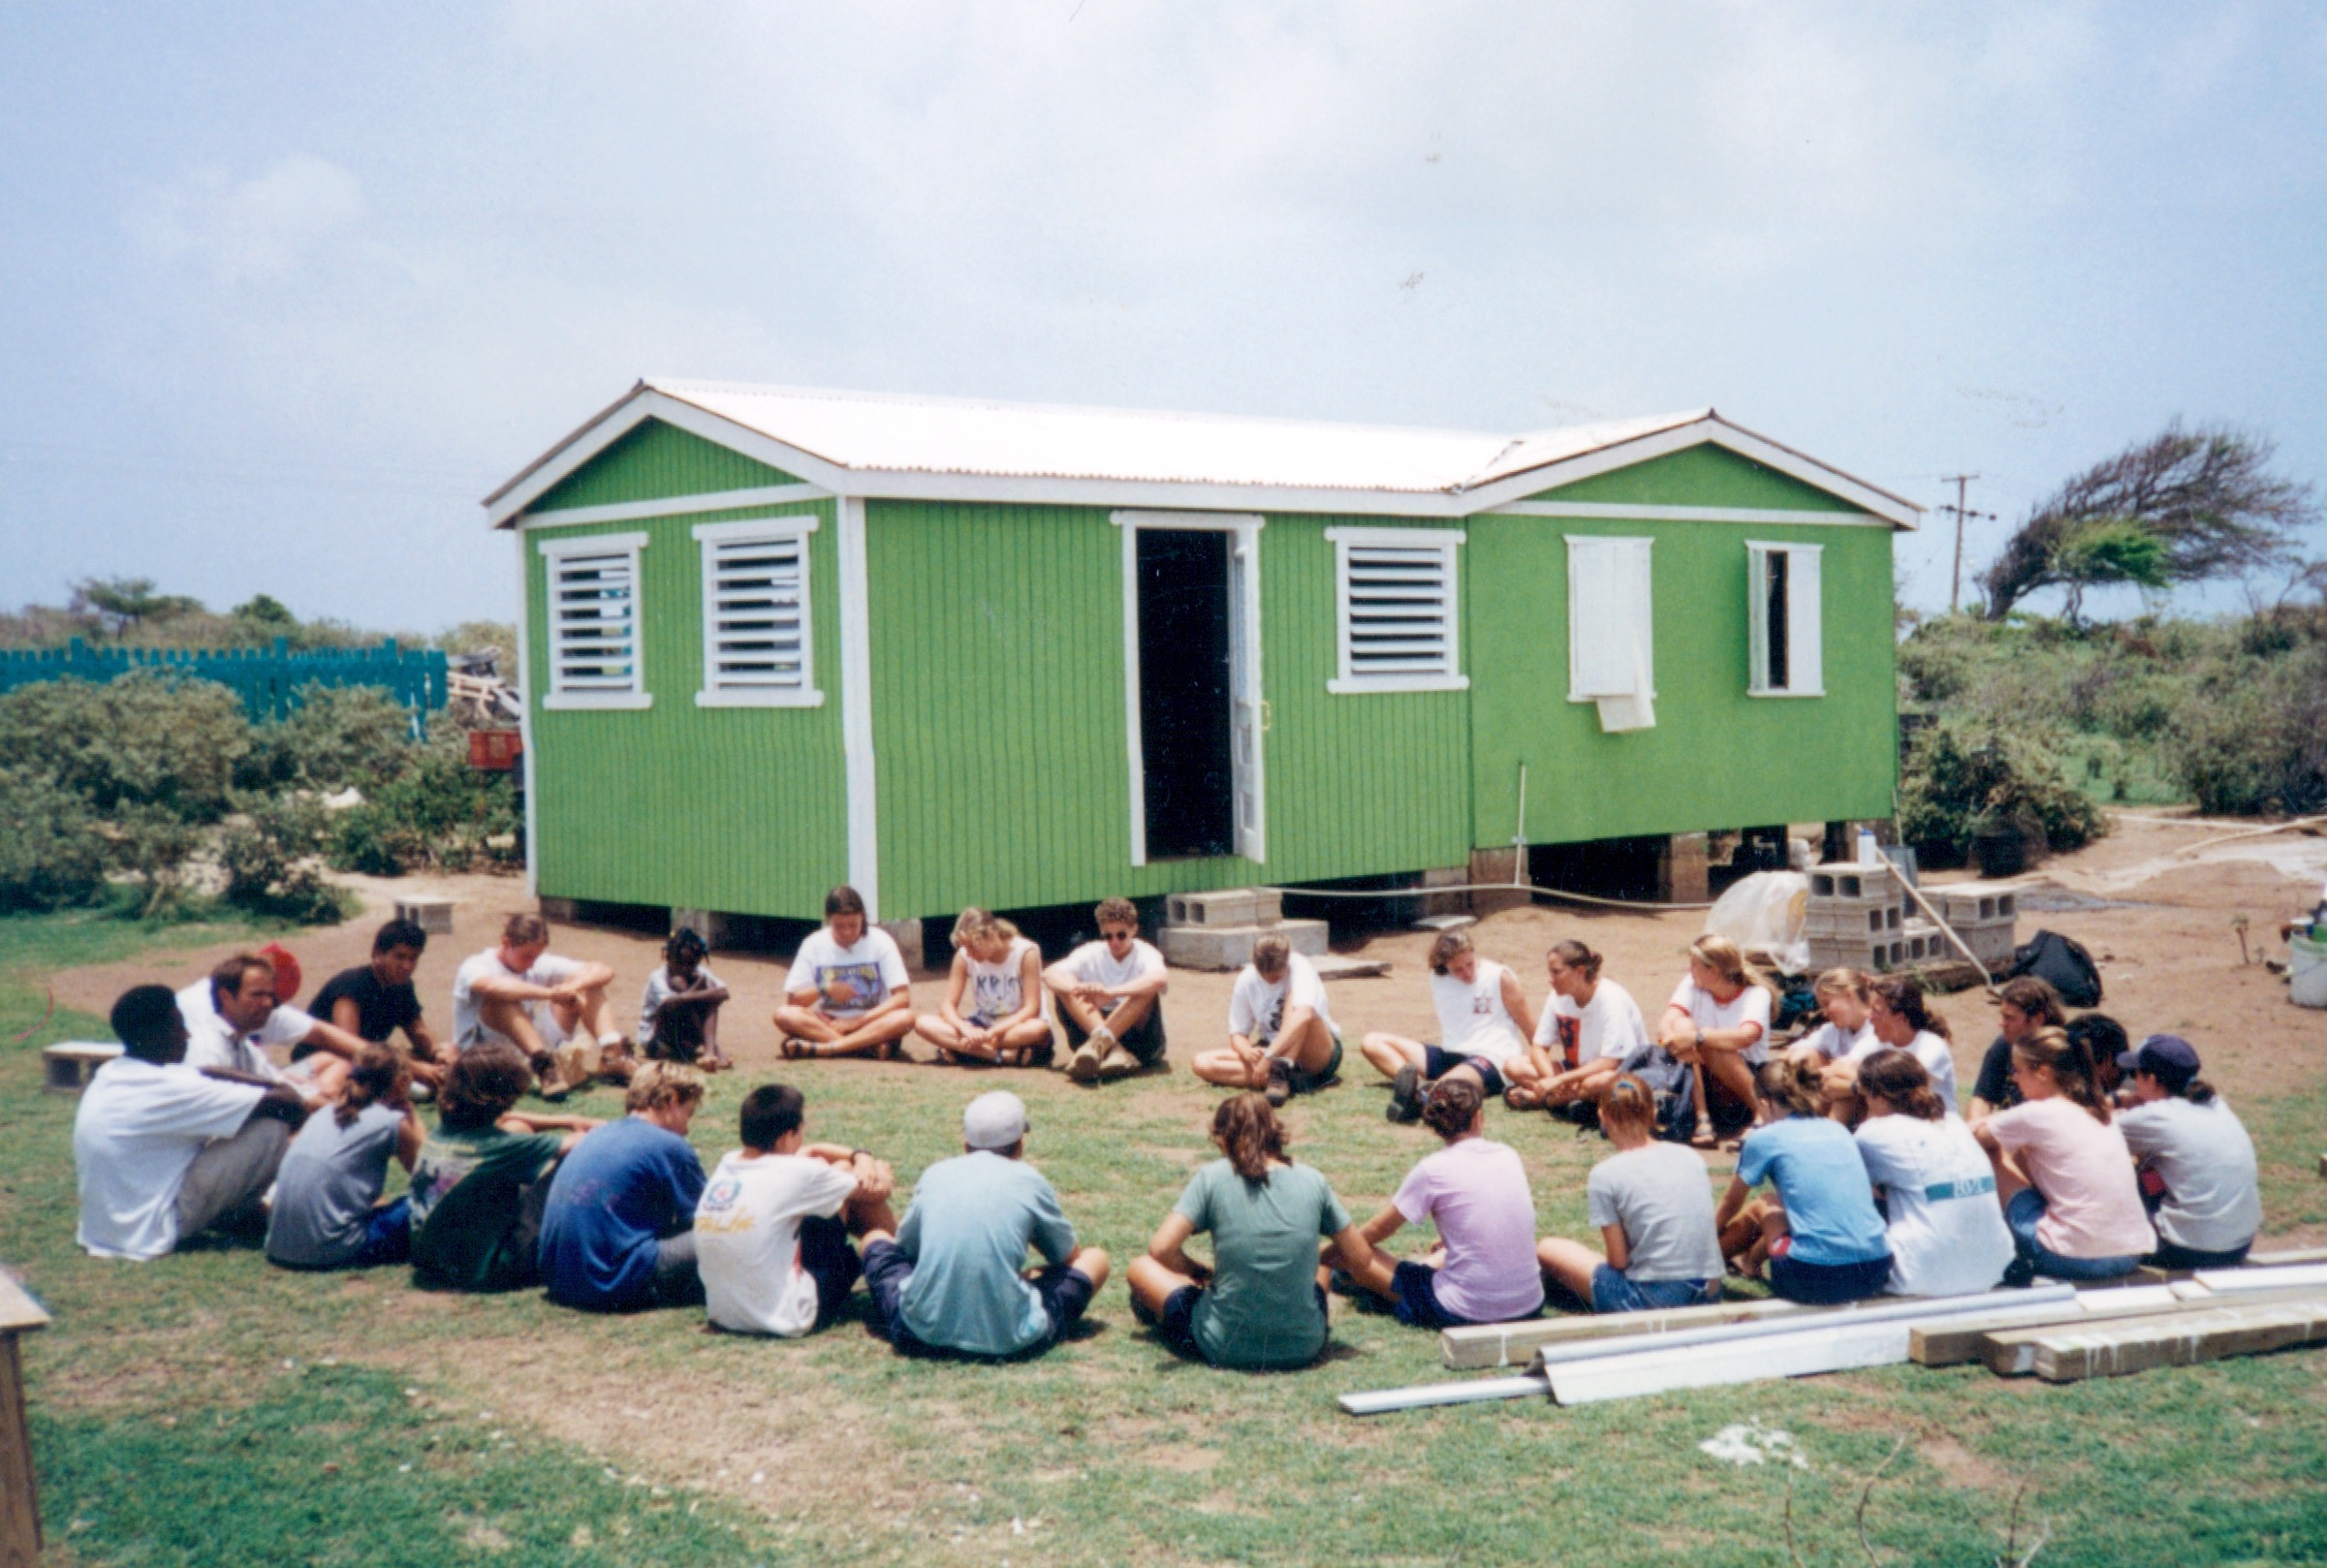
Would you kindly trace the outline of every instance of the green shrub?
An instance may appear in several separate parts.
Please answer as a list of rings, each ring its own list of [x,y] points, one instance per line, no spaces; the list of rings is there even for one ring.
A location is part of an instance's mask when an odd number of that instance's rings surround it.
[[[412,738],[410,713],[382,688],[371,686],[330,687],[311,684],[301,690],[301,706],[285,720],[259,728],[241,775],[246,789],[267,789],[298,785],[328,793],[353,786],[367,794],[411,769],[418,750]]]
[[[393,877],[427,864],[427,847],[417,831],[398,822],[388,808],[368,800],[335,815],[327,853],[330,863],[335,868],[372,876]]]
[[[222,684],[142,669],[101,685],[73,679],[36,682],[0,696],[0,755],[45,771],[100,816],[110,816],[128,807],[150,807],[186,822],[212,822],[227,811],[237,768],[252,747],[251,728],[238,698]]]
[[[1900,833],[1932,864],[1960,863],[1974,833],[1990,824],[2030,822],[2039,827],[2052,850],[2077,849],[2105,831],[2105,820],[2091,800],[2023,740],[1996,727],[1967,732],[1961,726],[1942,724],[1919,734],[1910,746],[1902,771],[1900,799]]]
[[[116,819],[111,857],[115,865],[130,874],[140,892],[133,913],[141,918],[159,918],[183,912],[187,904],[185,878],[188,862],[202,846],[201,830],[157,804],[136,804],[124,807]]]
[[[40,912],[93,902],[104,888],[105,845],[82,800],[43,774],[19,768],[0,768],[0,796],[8,804],[0,816],[0,911],[15,913]]]
[[[340,814],[331,838],[330,862],[338,868],[391,876],[425,866],[451,870],[521,863],[520,827],[511,775],[470,768],[465,735],[456,725],[438,724],[425,743],[409,748],[411,765],[402,774],[368,791],[366,802]]]
[[[2168,770],[2206,812],[2218,814],[2312,813],[2327,810],[2327,643],[2311,643],[2268,663],[2254,659],[2177,710],[2164,739]]]
[[[286,796],[255,804],[242,821],[230,824],[219,835],[218,858],[227,879],[223,896],[229,904],[250,912],[309,925],[335,924],[352,912],[352,902],[342,891],[330,885],[308,862],[323,847],[326,826],[324,810],[309,797]]]

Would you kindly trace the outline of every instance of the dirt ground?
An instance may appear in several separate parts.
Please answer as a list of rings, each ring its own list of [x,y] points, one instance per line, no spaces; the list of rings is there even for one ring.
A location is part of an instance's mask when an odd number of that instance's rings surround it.
[[[2261,960],[2286,957],[2279,923],[2311,908],[2327,871],[2327,837],[2297,832],[2211,843],[2224,827],[2153,815],[2118,815],[2110,837],[2014,881],[2041,899],[2095,906],[2022,914],[2019,939],[2049,926],[2085,944],[2101,966],[2107,1010],[2137,1039],[2148,1032],[2181,1032],[2201,1050],[2209,1078],[2232,1099],[2265,1097],[2327,1078],[2327,1014],[2290,1006],[2284,981]],[[1491,915],[1474,929],[1481,952],[1517,969],[1535,1003],[1543,1001],[1542,955],[1553,941],[1575,936],[1605,956],[1605,973],[1629,988],[1652,1019],[1682,971],[1684,947],[1701,926],[1700,915],[1542,905]],[[366,901],[363,917],[291,940],[308,997],[337,969],[364,961],[371,933],[395,898],[437,895],[455,900],[455,930],[430,942],[416,983],[438,1029],[449,1027],[452,974],[464,956],[490,945],[507,915],[532,906],[514,877],[450,876],[348,880]],[[1342,946],[1342,952],[1391,962],[1388,976],[1333,981],[1329,996],[1353,1056],[1344,1073],[1367,1077],[1354,1043],[1371,1028],[1430,1039],[1434,1027],[1423,976],[1431,933],[1398,930]],[[723,1019],[722,1041],[744,1071],[770,1070],[779,1058],[770,1021],[788,964],[770,954],[720,953],[711,961],[737,997]],[[660,956],[653,937],[605,926],[558,925],[554,951],[607,962],[616,971],[616,1014],[631,1024],[640,988]],[[1233,975],[1176,970],[1166,1004],[1175,1064],[1222,1038]],[[166,976],[136,960],[57,975],[57,1002],[102,1016],[126,986],[158,979],[179,986],[235,950],[224,946],[192,955]],[[1967,1090],[1995,1026],[1994,1004],[1976,988],[1935,999],[1956,1034],[1958,1078]],[[915,1005],[932,1010],[943,996],[943,971],[915,976]],[[2248,960],[2243,960],[2236,919],[2245,916]],[[866,1065],[866,1071],[906,1072],[910,1064]],[[916,1040],[909,1054],[926,1061],[932,1052]],[[1932,883],[1965,879],[1969,873],[1940,872]]]

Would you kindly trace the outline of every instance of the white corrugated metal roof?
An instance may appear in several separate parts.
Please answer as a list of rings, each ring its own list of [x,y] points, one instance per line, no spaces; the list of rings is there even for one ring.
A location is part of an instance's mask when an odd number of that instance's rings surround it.
[[[642,386],[851,470],[1429,493],[1463,491],[1489,480],[1702,420],[1710,409],[1519,435],[1225,416],[866,393],[648,378]]]

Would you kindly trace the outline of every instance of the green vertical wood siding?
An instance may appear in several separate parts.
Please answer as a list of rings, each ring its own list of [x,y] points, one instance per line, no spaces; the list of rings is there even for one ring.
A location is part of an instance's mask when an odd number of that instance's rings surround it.
[[[1891,533],[1887,527],[1571,519],[1505,516],[1471,518],[1469,635],[1472,660],[1472,745],[1477,844],[1507,845],[1516,822],[1519,765],[1528,767],[1526,838],[1543,843],[1892,814],[1896,762]],[[1595,705],[1568,701],[1567,538],[1570,534],[1651,538],[1655,727],[1617,736],[1601,732]],[[1747,540],[1821,545],[1824,698],[1771,698],[1747,696]],[[1684,504],[1741,504],[1710,498]]]
[[[1231,857],[1130,866],[1120,532],[1101,509],[870,502],[866,527],[883,913],[892,916],[947,914],[970,903],[1017,907],[1269,881],[1315,880],[1461,862],[1467,851],[1465,718],[1462,692],[1334,697],[1325,690],[1336,670],[1333,555],[1325,526],[1368,519],[1274,517],[1261,531],[1262,681],[1273,722],[1264,742],[1269,860],[1264,867]]]
[[[798,482],[789,474],[660,421],[648,419],[640,423],[533,503],[526,511],[536,514],[582,507],[770,486]]]
[[[847,826],[840,717],[837,563],[833,502],[819,501],[567,528],[530,527],[522,534],[527,601],[537,831],[532,853],[542,895],[695,907],[740,913],[816,918],[828,888],[847,879]],[[823,519],[810,540],[810,591],[815,679],[826,700],[820,707],[696,707],[703,669],[701,566],[691,528],[696,522],[806,513]],[[641,556],[641,633],[649,707],[642,710],[544,709],[548,674],[543,539],[636,531],[649,535]]]
[[[1544,491],[1529,499],[1570,501],[1599,500],[1634,504],[1853,512],[1860,510],[1852,503],[1723,448],[1705,444]]]

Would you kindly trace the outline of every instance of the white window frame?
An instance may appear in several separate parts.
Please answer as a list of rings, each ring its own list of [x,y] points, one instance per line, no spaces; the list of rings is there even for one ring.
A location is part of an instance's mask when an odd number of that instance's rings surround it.
[[[1336,695],[1456,691],[1466,690],[1470,682],[1462,670],[1462,626],[1460,616],[1459,549],[1467,538],[1464,530],[1352,526],[1327,528],[1324,535],[1335,547],[1335,598],[1338,674],[1327,683],[1328,692]],[[1355,668],[1351,561],[1352,550],[1390,549],[1430,551],[1438,554],[1445,586],[1442,604],[1444,645],[1435,670],[1383,673]]]
[[[1747,541],[1748,564],[1748,696],[1775,698],[1823,698],[1822,546],[1806,544]],[[1772,555],[1787,555],[1787,684],[1778,687],[1769,681],[1768,564]]]
[[[1648,566],[1648,580],[1643,597],[1643,620],[1636,634],[1644,644],[1649,691],[1642,693],[1621,693],[1618,697],[1641,696],[1652,702],[1656,698],[1653,648],[1654,595],[1653,590],[1653,538],[1585,535],[1566,535],[1569,562],[1568,584],[1569,699],[1570,703],[1595,703],[1609,698],[1609,694],[1588,691],[1582,677],[1584,663],[1579,641],[1584,617],[1577,612],[1575,556],[1578,549],[1616,545],[1637,546]]]
[[[653,703],[645,677],[642,554],[649,536],[644,532],[573,536],[540,541],[537,548],[544,560],[548,688],[541,700],[544,708],[552,710],[606,710],[645,709]],[[575,556],[599,556],[616,553],[627,554],[630,578],[630,678],[626,685],[572,687],[564,683],[561,650],[563,628],[558,612],[559,575],[565,561]]]
[[[822,521],[820,515],[807,514],[694,525],[690,533],[698,543],[701,576],[701,619],[703,645],[703,678],[694,702],[701,707],[810,707],[823,706],[824,696],[814,679],[811,539]],[[801,675],[797,685],[718,684],[719,636],[717,613],[717,557],[725,546],[788,542],[797,546],[800,561],[800,594]]]

